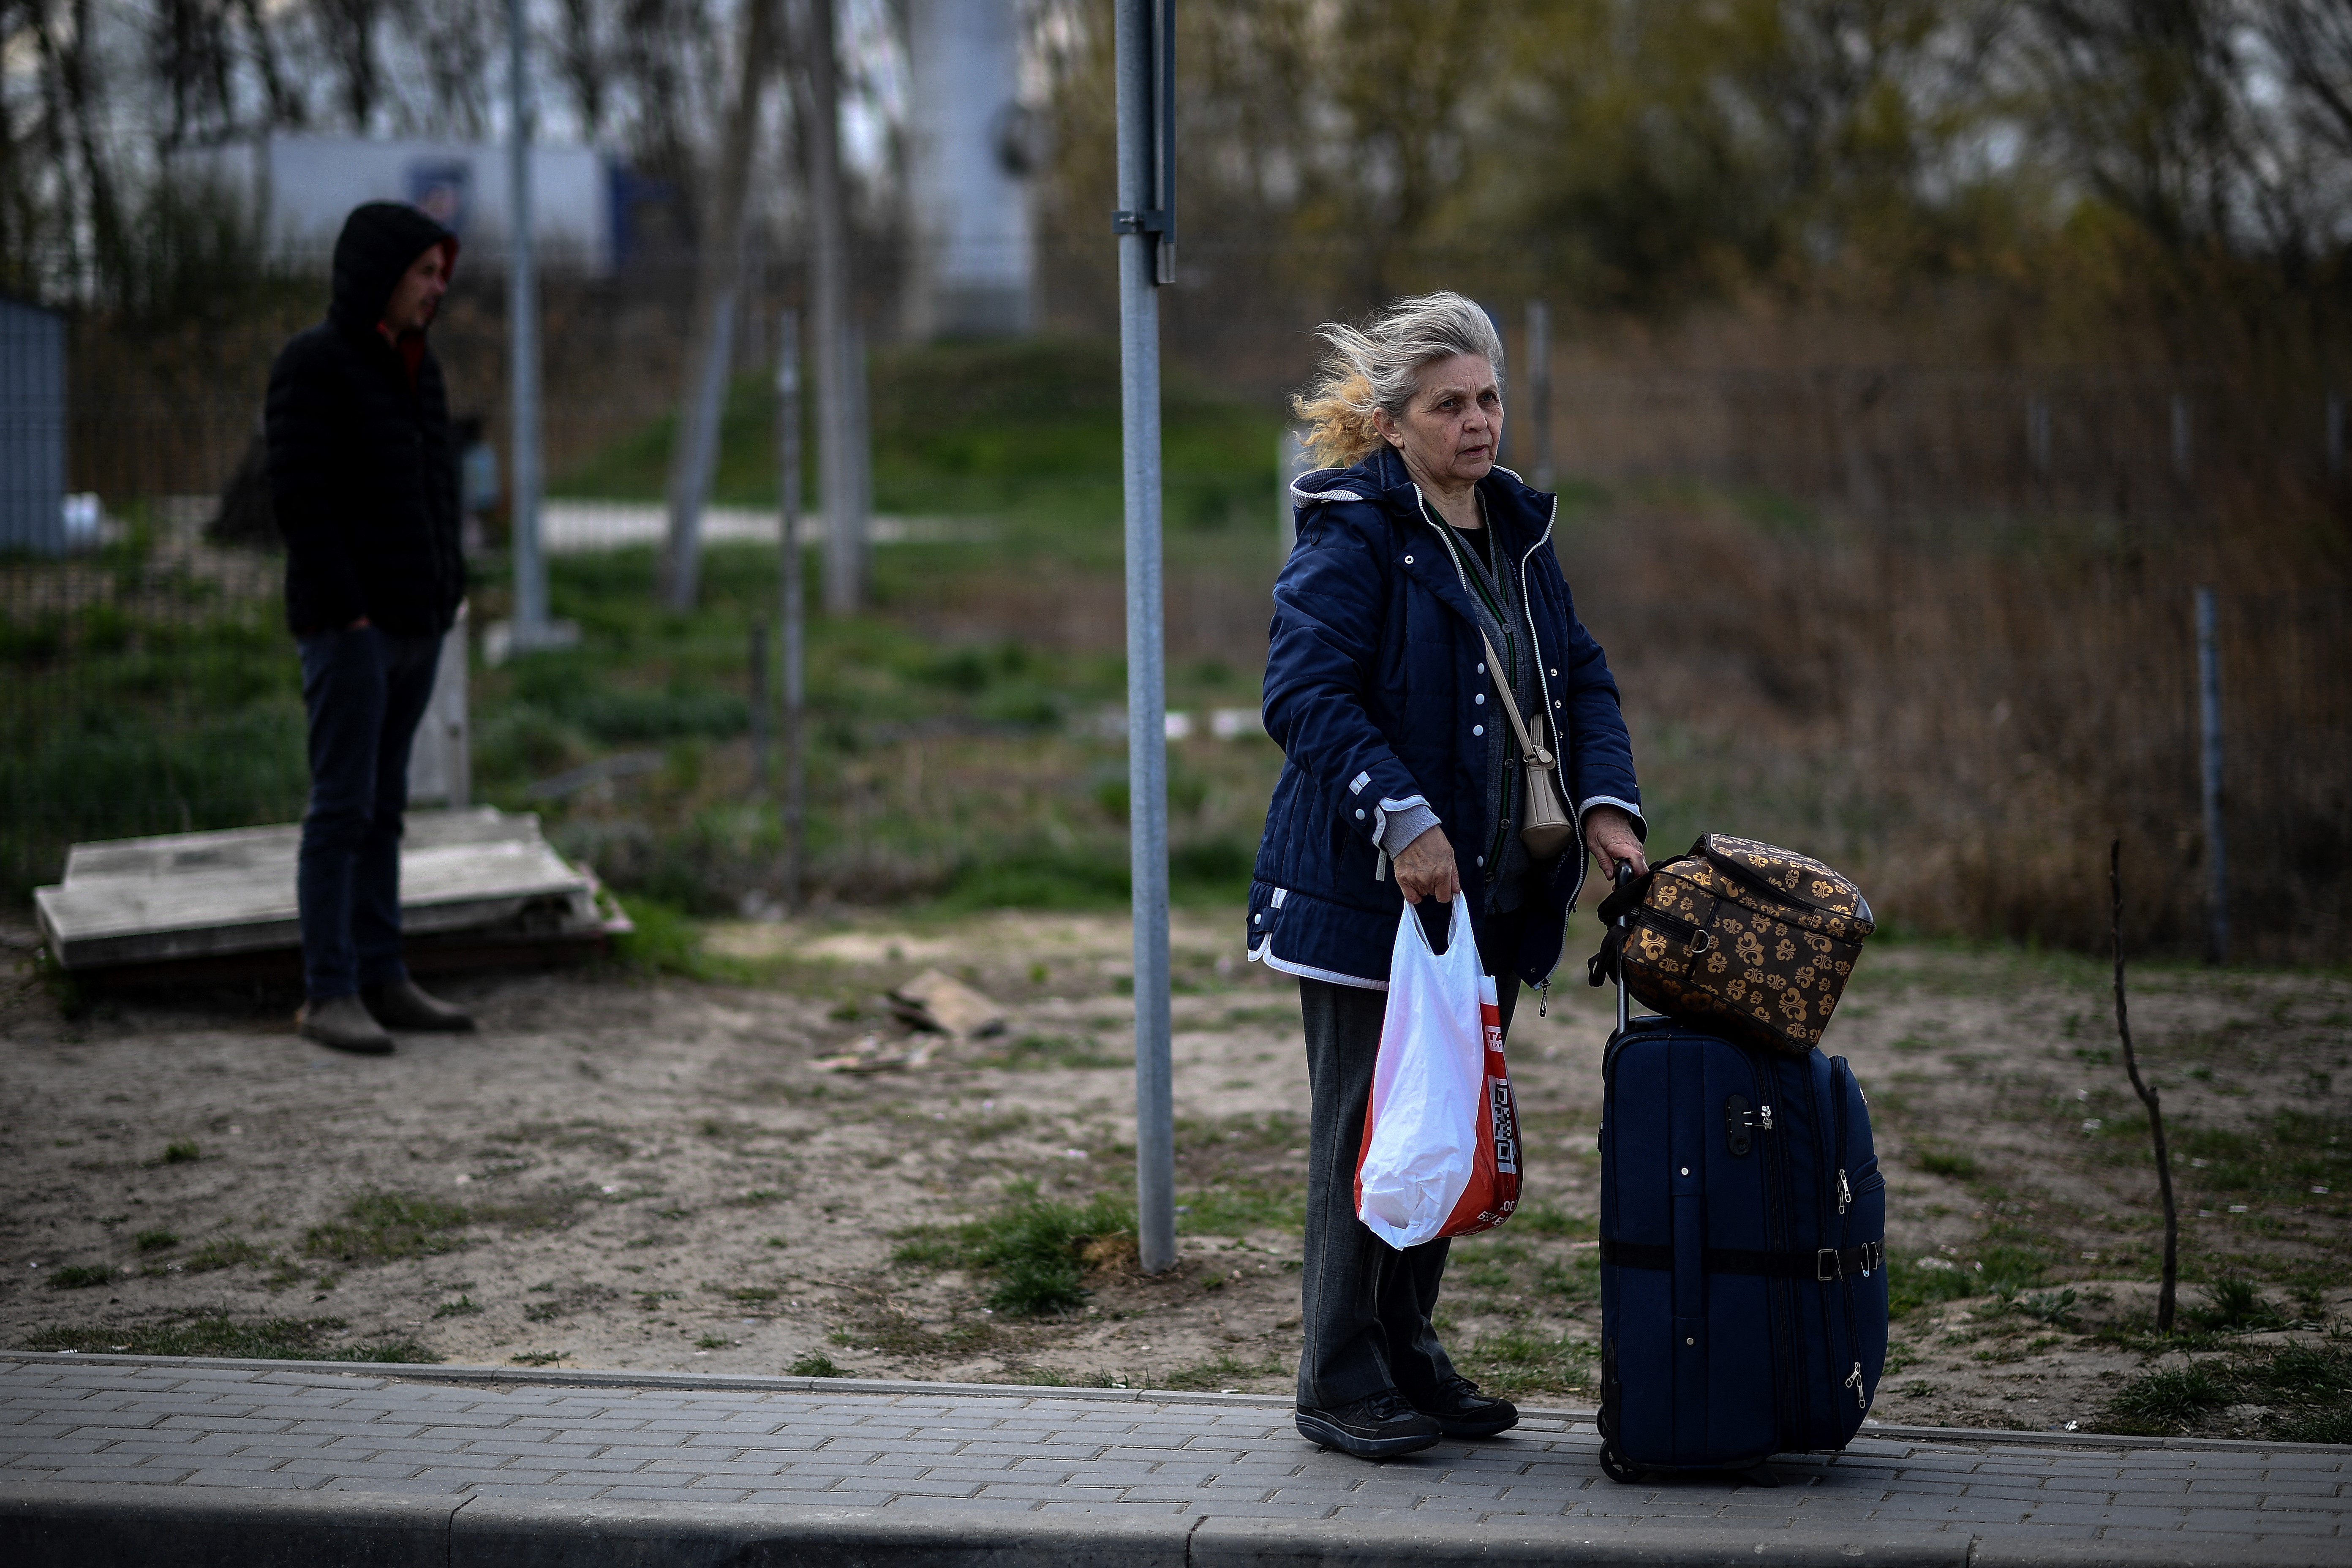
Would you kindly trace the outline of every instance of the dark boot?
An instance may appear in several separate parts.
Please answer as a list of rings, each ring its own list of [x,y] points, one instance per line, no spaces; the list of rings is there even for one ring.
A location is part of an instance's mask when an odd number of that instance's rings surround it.
[[[1475,1384],[1465,1377],[1456,1376],[1449,1380],[1435,1395],[1412,1401],[1416,1409],[1437,1423],[1446,1436],[1457,1438],[1477,1438],[1494,1436],[1516,1425],[1520,1415],[1513,1403],[1506,1400],[1481,1394]]]
[[[394,1051],[395,1044],[358,996],[347,994],[321,1001],[307,1002],[297,1015],[298,1031],[305,1037],[334,1049],[362,1055],[386,1055]]]
[[[1438,1422],[1416,1410],[1392,1389],[1332,1410],[1298,1407],[1295,1419],[1298,1431],[1311,1441],[1367,1459],[1385,1459],[1421,1450],[1437,1443],[1443,1435]]]
[[[473,1016],[462,1008],[439,1001],[421,990],[411,979],[404,978],[388,984],[362,989],[369,1008],[386,1028],[420,1032],[471,1032],[477,1027]]]

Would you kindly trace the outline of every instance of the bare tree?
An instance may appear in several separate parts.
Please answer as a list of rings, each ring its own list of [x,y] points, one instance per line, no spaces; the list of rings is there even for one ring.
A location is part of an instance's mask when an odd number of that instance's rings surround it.
[[[299,93],[289,83],[280,67],[277,41],[261,11],[261,0],[236,0],[242,19],[247,46],[262,83],[269,124],[300,126],[307,121],[307,108]]]
[[[234,16],[225,0],[163,0],[151,19],[148,42],[148,67],[170,98],[170,121],[162,139],[165,148],[216,139],[236,128],[236,115],[234,88]]]
[[[744,0],[738,88],[729,115],[699,247],[695,310],[695,342],[683,384],[671,463],[668,531],[663,563],[664,595],[671,608],[682,613],[693,608],[698,589],[699,515],[710,484],[741,285],[745,244],[744,217],[761,108],[775,50],[776,0]]]
[[[415,39],[429,94],[431,122],[421,128],[432,134],[477,140],[484,134],[491,89],[487,65],[496,55],[500,18],[496,7],[472,0],[408,0],[405,28]]]
[[[570,90],[584,132],[592,141],[602,132],[609,106],[611,67],[599,23],[602,11],[597,0],[561,0],[562,26],[554,53],[558,72]]]
[[[382,17],[382,0],[313,0],[313,12],[330,69],[338,77],[344,115],[353,132],[367,134],[385,92],[385,81],[377,30]]]

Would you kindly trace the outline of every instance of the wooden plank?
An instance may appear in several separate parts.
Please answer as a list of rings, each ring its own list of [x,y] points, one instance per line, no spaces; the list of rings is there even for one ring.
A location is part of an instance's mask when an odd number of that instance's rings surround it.
[[[63,884],[35,890],[36,911],[52,952],[65,969],[168,961],[299,946],[294,873],[299,827],[282,826],[77,847]],[[478,810],[417,814],[402,854],[403,927],[422,935],[505,926],[561,939],[604,931],[593,878],[567,865],[541,837],[536,816]]]

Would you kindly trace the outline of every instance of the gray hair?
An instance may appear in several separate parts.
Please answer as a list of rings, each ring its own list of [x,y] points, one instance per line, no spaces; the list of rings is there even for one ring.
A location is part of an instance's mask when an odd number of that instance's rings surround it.
[[[1381,443],[1370,416],[1377,407],[1401,418],[1419,387],[1422,372],[1432,363],[1464,353],[1486,358],[1501,385],[1504,369],[1503,344],[1485,309],[1458,292],[1440,291],[1395,300],[1363,327],[1328,321],[1318,331],[1330,348],[1309,391],[1294,400],[1294,410],[1312,426],[1305,443],[1321,463],[1342,467],[1359,461]]]

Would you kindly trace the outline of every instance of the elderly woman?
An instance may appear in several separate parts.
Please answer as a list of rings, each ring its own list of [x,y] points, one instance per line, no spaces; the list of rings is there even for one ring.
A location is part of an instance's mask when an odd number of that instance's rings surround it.
[[[1266,728],[1286,754],[1257,857],[1248,911],[1250,958],[1298,977],[1312,1092],[1297,1428],[1311,1440],[1371,1459],[1509,1428],[1518,1413],[1455,1372],[1431,1323],[1449,1243],[1393,1250],[1356,1218],[1353,1181],[1382,1022],[1388,968],[1402,904],[1467,897],[1482,969],[1496,977],[1507,1032],[1520,985],[1548,986],[1584,875],[1585,855],[1643,868],[1639,797],[1618,692],[1601,648],[1578,620],[1550,538],[1556,502],[1496,464],[1503,424],[1501,342],[1481,307],[1446,291],[1397,301],[1366,327],[1324,326],[1330,351],[1312,392],[1297,403],[1322,468],[1295,484],[1297,544],[1277,579],[1264,700]],[[1525,766],[1497,689],[1505,682],[1528,721],[1542,713],[1562,739],[1559,785],[1580,828],[1577,850],[1536,860],[1523,844]]]

